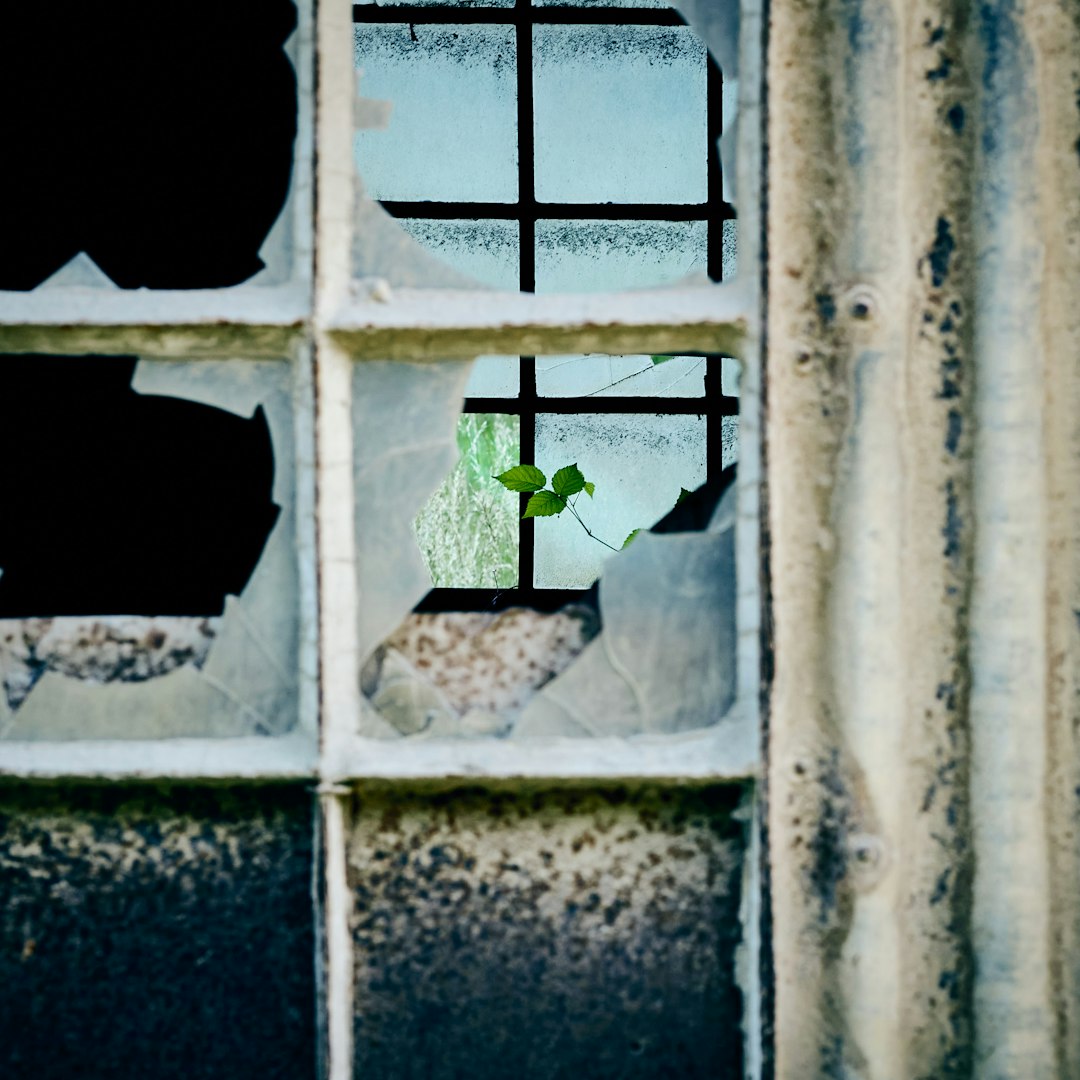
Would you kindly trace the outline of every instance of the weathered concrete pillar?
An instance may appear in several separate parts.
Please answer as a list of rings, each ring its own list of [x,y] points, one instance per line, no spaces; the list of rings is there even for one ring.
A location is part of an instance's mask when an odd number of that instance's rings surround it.
[[[1063,1077],[1080,1075],[1080,1039],[1076,1015],[1080,903],[1077,834],[1077,654],[1080,647],[1080,6],[1070,0],[806,0],[773,0],[767,34],[766,542],[771,575],[772,674],[766,692],[768,827],[775,972],[775,1075],[782,1077]]]

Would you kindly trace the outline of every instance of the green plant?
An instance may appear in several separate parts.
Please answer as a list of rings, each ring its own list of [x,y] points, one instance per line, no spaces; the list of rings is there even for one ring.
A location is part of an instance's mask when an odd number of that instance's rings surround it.
[[[575,462],[560,468],[552,477],[550,489],[546,487],[547,477],[537,466],[521,464],[493,477],[509,490],[521,493],[531,493],[522,518],[557,516],[567,509],[592,539],[613,551],[625,549],[642,530],[634,529],[618,548],[594,534],[578,514],[575,506],[582,491],[592,499],[595,491],[595,484],[587,480]],[[676,505],[691,493],[682,487]]]

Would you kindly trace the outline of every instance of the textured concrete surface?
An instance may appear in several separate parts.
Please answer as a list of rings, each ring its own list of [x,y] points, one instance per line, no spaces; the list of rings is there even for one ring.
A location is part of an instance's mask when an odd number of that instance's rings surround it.
[[[67,788],[0,786],[0,1075],[9,1079],[171,1077],[298,1078],[315,1076],[315,950],[311,888],[311,796],[301,787],[215,789],[87,786]]]
[[[401,792],[360,796],[355,802],[349,854],[356,970],[355,1075],[367,1078],[588,1077],[592,1080],[619,1077],[741,1077],[740,998],[734,982],[743,828],[736,815],[742,791],[737,786],[676,789],[615,787],[589,791],[569,789],[514,793],[466,788],[425,795]]]

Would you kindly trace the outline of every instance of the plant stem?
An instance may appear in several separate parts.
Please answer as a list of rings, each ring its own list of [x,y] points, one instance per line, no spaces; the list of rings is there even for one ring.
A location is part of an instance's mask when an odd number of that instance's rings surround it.
[[[563,498],[564,505],[566,506],[588,535],[597,542],[613,551],[619,551],[620,549],[613,546],[595,535],[582,520],[568,499]]]

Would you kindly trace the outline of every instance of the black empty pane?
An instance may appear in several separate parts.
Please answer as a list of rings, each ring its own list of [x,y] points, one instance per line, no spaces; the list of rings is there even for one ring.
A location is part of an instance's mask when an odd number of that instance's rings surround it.
[[[283,206],[290,181],[296,125],[296,77],[282,46],[295,26],[296,10],[287,0],[207,0],[172,6],[132,0],[85,0],[80,3],[10,5],[4,16],[0,70],[0,144],[5,149],[0,177],[0,288],[30,290],[83,250],[119,285],[126,288],[205,288],[240,284],[263,267],[257,253]]]
[[[0,458],[5,464],[5,510],[0,522],[0,617],[71,615],[210,615],[222,612],[226,594],[239,594],[247,583],[280,511],[272,500],[274,461],[269,429],[261,408],[249,419],[203,404],[172,398],[137,394],[130,386],[136,358],[104,357],[0,356]]]

